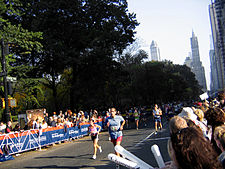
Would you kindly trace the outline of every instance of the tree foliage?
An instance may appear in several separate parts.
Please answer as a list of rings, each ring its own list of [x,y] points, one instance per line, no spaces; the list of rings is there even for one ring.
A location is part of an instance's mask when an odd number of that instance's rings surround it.
[[[134,42],[135,29],[138,25],[135,13],[128,13],[128,5],[126,0],[17,0],[0,2],[4,5],[0,7],[0,19],[1,27],[0,36],[10,43],[9,50],[12,55],[8,55],[8,61],[10,68],[10,76],[16,76],[19,80],[14,88],[14,95],[19,101],[18,111],[22,111],[33,108],[45,107],[50,112],[57,111],[61,109],[66,110],[67,108],[76,109],[106,108],[110,106],[121,107],[137,105],[147,105],[158,102],[182,101],[195,98],[200,93],[200,89],[194,77],[194,74],[185,66],[175,65],[168,61],[162,62],[145,62],[148,57],[147,53],[143,50],[128,51],[123,53],[124,49]]]

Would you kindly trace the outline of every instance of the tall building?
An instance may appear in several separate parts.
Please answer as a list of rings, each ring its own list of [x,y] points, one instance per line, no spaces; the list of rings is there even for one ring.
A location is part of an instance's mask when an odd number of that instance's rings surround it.
[[[151,61],[155,60],[153,61],[160,61],[161,60],[160,55],[160,51],[158,47],[156,42],[153,40],[150,46],[151,60]]]
[[[210,78],[211,82],[210,85],[210,89],[211,93],[216,93],[218,91],[219,87],[218,73],[217,60],[215,53],[214,46],[213,48],[213,43],[212,36],[210,36],[210,49],[209,53],[210,61]]]
[[[215,53],[214,49],[210,49],[209,53],[210,59],[210,70],[211,68],[210,74],[210,78],[211,82],[210,85],[210,89],[211,93],[214,93],[218,91],[219,87],[218,74],[216,60]]]
[[[187,67],[191,68],[192,61],[191,57],[192,59],[191,52],[189,52],[189,56],[187,57],[186,58],[184,63]]]
[[[206,83],[205,72],[203,65],[202,67],[202,62],[200,60],[199,48],[198,44],[198,40],[193,31],[192,33],[192,37],[190,38],[191,46],[191,57],[192,55],[191,61],[192,59],[191,65],[191,69],[192,71],[195,75],[196,79],[199,83],[199,84],[202,88],[203,91],[207,91]]]
[[[217,76],[218,86],[215,86],[217,91],[221,90],[225,88],[225,0],[212,0],[212,2],[210,6],[209,7],[210,19],[212,32],[214,51],[214,57],[212,60],[211,64],[215,64],[214,69],[216,69]],[[211,54],[212,56],[212,52],[211,50]]]

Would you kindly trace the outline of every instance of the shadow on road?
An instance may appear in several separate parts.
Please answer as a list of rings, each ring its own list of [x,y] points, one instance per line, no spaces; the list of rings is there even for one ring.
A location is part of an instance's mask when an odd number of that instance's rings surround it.
[[[40,157],[35,157],[35,159],[41,159],[54,158],[66,158],[64,159],[69,158],[81,158],[90,159],[90,156],[93,154],[82,154],[84,155],[72,156],[54,156]]]

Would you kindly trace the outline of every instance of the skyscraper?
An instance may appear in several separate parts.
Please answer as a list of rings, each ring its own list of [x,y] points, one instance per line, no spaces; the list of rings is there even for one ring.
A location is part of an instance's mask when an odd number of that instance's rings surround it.
[[[190,38],[191,44],[191,57],[192,55],[191,61],[192,59],[191,68],[192,72],[195,74],[196,78],[197,81],[198,79],[199,84],[202,88],[203,91],[207,91],[206,83],[205,72],[203,65],[202,67],[202,62],[200,60],[199,48],[198,44],[198,40],[193,31],[192,32],[192,37]]]
[[[187,56],[184,63],[187,67],[191,68],[192,63],[192,59],[190,58],[192,58],[191,53],[190,51],[188,57]]]
[[[160,55],[160,51],[158,47],[156,42],[153,40],[150,46],[151,57],[151,61],[154,61],[152,60],[156,61],[160,61],[161,60]]]
[[[212,4],[209,7],[210,19],[211,23],[212,35],[213,39],[214,51],[215,58],[212,60],[211,65],[213,64],[217,65],[213,68],[216,68],[217,74],[218,86],[216,91],[221,90],[225,88],[225,0],[212,0]]]
[[[210,74],[210,78],[211,82],[210,85],[210,89],[211,93],[216,93],[219,88],[218,72],[217,61],[217,59],[215,53],[215,49],[214,51],[212,36],[210,36],[210,49],[209,53],[210,61],[210,70],[211,68]]]

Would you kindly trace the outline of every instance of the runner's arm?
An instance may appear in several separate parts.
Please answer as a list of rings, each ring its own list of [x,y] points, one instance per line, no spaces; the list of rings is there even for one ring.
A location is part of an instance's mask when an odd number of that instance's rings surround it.
[[[98,129],[98,134],[101,130],[103,128],[99,125],[96,125],[96,126],[99,130]]]
[[[124,120],[121,125],[120,128],[121,132],[123,129],[124,124],[125,126],[125,120]]]

